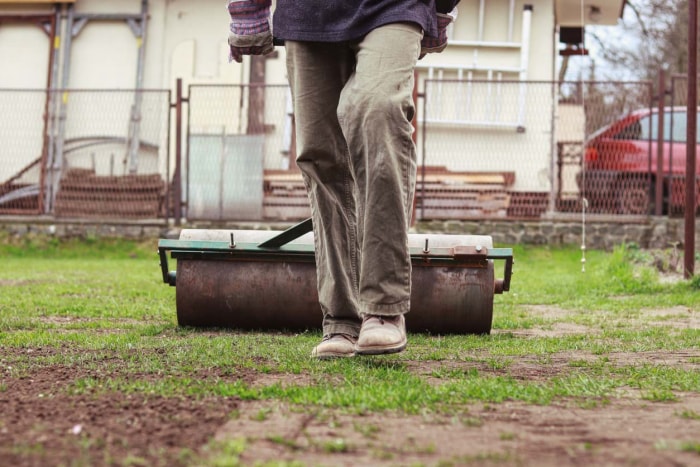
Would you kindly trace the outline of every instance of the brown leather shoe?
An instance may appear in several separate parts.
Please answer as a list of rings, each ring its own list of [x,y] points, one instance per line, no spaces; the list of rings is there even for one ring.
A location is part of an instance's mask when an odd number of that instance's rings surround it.
[[[346,334],[338,333],[324,336],[320,344],[317,345],[312,351],[311,356],[320,359],[326,359],[347,357],[351,357],[355,355],[355,346],[357,338]]]
[[[407,344],[405,324],[405,320],[403,315],[389,316],[365,315],[356,346],[356,353],[362,355],[367,355],[388,354],[400,352],[404,350]]]

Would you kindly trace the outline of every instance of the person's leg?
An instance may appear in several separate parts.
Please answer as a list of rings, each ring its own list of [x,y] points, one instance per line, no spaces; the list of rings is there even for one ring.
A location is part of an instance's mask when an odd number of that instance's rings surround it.
[[[417,25],[400,23],[383,26],[371,32],[356,44],[356,68],[342,92],[338,112],[338,118],[350,152],[357,191],[358,232],[361,255],[359,262],[359,311],[365,320],[358,344],[358,353],[388,353],[402,350],[406,345],[403,315],[410,309],[411,262],[407,243],[415,185],[416,154],[412,136],[413,128],[411,123],[415,110],[413,99],[414,69],[420,52],[421,30]]]
[[[356,253],[358,244],[355,208],[355,193],[347,146],[337,119],[336,113],[340,94],[354,68],[354,53],[345,43],[286,42],[288,75],[293,97],[296,132],[297,163],[303,174],[310,200],[314,232],[319,299],[323,315],[324,340],[321,355],[316,354],[318,348],[313,351],[315,356],[343,356],[349,345],[354,354],[354,341],[357,337],[361,323],[357,298],[358,270]],[[342,338],[328,343],[328,339],[339,334],[350,336],[350,340]]]

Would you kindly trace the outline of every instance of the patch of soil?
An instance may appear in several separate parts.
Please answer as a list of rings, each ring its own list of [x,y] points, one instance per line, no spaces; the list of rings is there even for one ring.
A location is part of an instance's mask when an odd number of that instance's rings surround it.
[[[100,465],[196,465],[212,451],[208,446],[212,438],[223,443],[243,440],[242,465],[253,465],[270,461],[299,461],[306,465],[466,465],[700,465],[697,444],[700,440],[700,394],[683,394],[677,403],[650,403],[630,394],[585,410],[572,401],[560,401],[543,407],[511,401],[492,405],[473,403],[452,414],[351,413],[319,407],[302,407],[276,402],[244,401],[228,398],[203,399],[114,393],[99,395],[69,395],[64,389],[78,378],[97,375],[78,368],[55,366],[32,369],[26,377],[2,378],[0,394],[0,457],[3,465],[19,466]],[[446,362],[463,370],[475,367],[481,371],[506,372],[517,378],[540,379],[571,370],[564,365],[573,355],[555,355],[545,364],[524,358],[515,360],[507,368],[489,369],[480,362]],[[296,376],[247,374],[227,375],[254,384],[309,384]],[[438,368],[421,362],[406,362],[411,370],[425,375]],[[139,379],[158,379],[159,375],[134,375]],[[204,371],[193,378],[217,377]],[[685,354],[668,357],[672,360],[690,356]]]
[[[551,305],[531,305],[526,308],[527,314],[548,320],[553,320],[552,324],[546,328],[536,326],[530,329],[512,330],[495,330],[494,333],[508,333],[516,336],[527,337],[558,337],[576,334],[583,334],[592,335],[599,334],[600,330],[579,324],[562,321],[575,314],[574,312]],[[623,319],[627,328],[639,329],[651,326],[658,326],[671,327],[679,329],[700,329],[700,313],[686,306],[673,306],[668,308],[656,309],[640,309],[637,317]]]
[[[515,330],[510,330],[506,333],[519,337],[559,337],[578,334],[595,335],[601,333],[599,331],[583,325],[572,323],[564,323],[556,322],[547,328],[535,327],[529,329]]]
[[[227,421],[230,413],[238,407],[239,401],[225,398],[209,399],[177,398],[117,393],[95,396],[87,395],[71,396],[64,391],[66,386],[82,375],[74,369],[62,367],[48,367],[32,372],[31,376],[14,379],[3,379],[4,390],[0,391],[0,457],[3,465],[23,466],[94,465],[121,465],[125,461],[140,465],[186,465],[190,456],[208,442],[219,427]]]
[[[684,419],[678,415],[685,410],[697,412],[700,408],[700,395],[687,395],[681,403],[651,405],[638,400],[618,399],[603,407],[592,409],[584,409],[565,402],[544,406],[535,406],[512,402],[489,406],[476,405],[465,408],[465,412],[451,415],[347,414],[315,408],[303,413],[283,405],[255,402],[241,404],[239,416],[222,426],[215,435],[218,441],[244,439],[246,448],[242,456],[245,465],[274,460],[300,460],[306,465],[467,465],[535,465],[540,466],[587,465],[698,465],[700,458],[697,452],[683,451],[684,442],[697,442],[700,431],[700,421]]]

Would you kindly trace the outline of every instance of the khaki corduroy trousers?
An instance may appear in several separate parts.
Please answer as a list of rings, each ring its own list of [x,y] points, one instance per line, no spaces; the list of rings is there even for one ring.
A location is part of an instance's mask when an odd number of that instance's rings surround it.
[[[396,23],[379,27],[357,41],[334,43],[308,42],[286,42],[288,76],[292,92],[296,129],[297,164],[302,172],[310,200],[314,232],[319,300],[323,317],[323,335],[342,333],[358,336],[363,315],[396,315],[408,312],[410,307],[411,265],[407,243],[415,188],[416,152],[412,136],[414,69],[420,52],[421,28],[412,24]]]

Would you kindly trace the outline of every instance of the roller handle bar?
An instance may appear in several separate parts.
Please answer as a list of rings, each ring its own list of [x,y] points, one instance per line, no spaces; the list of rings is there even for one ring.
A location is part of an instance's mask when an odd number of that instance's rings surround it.
[[[312,219],[309,218],[293,226],[273,237],[263,242],[258,245],[259,248],[273,248],[277,249],[286,244],[298,238],[307,233],[312,232],[313,228]]]

